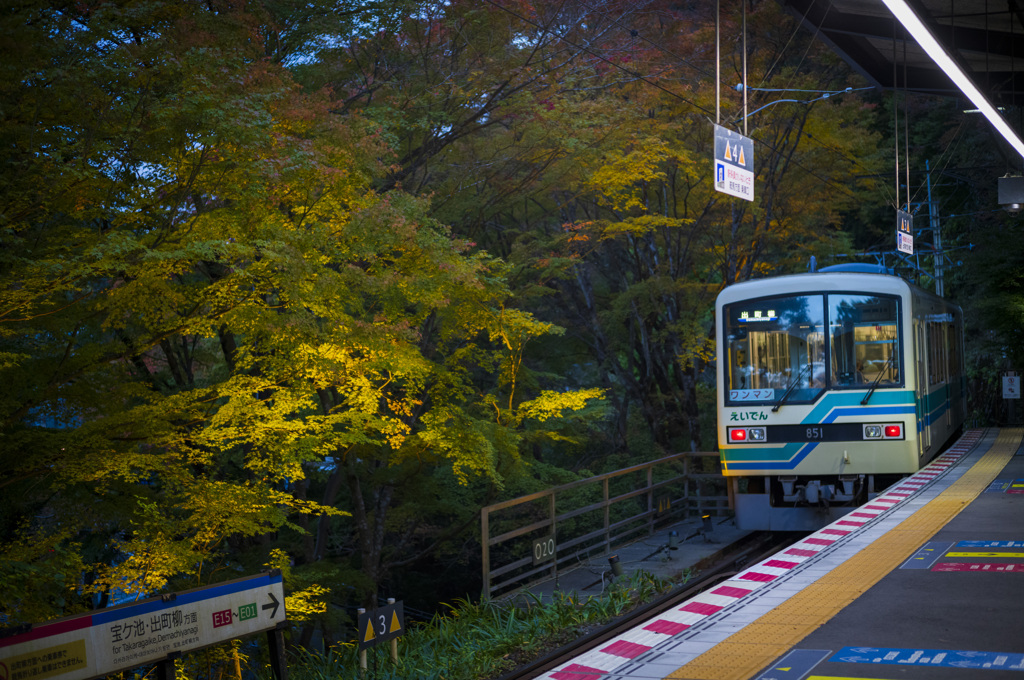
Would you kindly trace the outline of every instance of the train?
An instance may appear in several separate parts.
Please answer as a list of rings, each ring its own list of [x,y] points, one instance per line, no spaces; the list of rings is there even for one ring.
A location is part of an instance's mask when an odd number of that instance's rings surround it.
[[[804,531],[818,529],[928,463],[962,430],[966,415],[963,312],[959,307],[908,282],[880,266],[847,264],[826,267],[814,272],[745,281],[725,287],[716,300],[717,406],[720,462],[738,527],[751,530]]]

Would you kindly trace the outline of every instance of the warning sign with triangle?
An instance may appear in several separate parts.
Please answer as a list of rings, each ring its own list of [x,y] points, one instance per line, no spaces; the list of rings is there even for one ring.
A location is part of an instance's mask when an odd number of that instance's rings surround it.
[[[358,635],[358,647],[361,651],[380,643],[392,640],[404,634],[404,608],[402,602],[392,602],[383,607],[368,611],[359,614],[357,625]]]
[[[754,165],[753,140],[722,126],[715,125],[714,154],[714,190],[749,201],[754,201],[754,182],[755,178]]]

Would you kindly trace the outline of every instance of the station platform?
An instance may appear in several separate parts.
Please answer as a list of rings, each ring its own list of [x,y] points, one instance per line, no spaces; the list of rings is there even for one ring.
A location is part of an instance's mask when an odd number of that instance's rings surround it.
[[[556,680],[653,679],[728,680],[950,679],[948,680],[1024,678],[1024,429],[970,430],[953,446],[925,468],[830,525],[671,610],[665,612],[540,677]]]

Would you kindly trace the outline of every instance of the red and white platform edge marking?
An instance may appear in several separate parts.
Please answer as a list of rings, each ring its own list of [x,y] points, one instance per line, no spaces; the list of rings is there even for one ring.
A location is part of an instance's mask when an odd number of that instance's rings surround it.
[[[774,556],[743,571],[711,590],[700,594],[675,609],[663,612],[657,617],[578,657],[572,662],[541,677],[553,680],[599,680],[636,657],[669,640],[707,617],[744,598],[759,588],[777,579],[846,535],[899,504],[943,473],[974,447],[981,437],[982,429],[968,432],[952,447],[924,468],[868,503]]]

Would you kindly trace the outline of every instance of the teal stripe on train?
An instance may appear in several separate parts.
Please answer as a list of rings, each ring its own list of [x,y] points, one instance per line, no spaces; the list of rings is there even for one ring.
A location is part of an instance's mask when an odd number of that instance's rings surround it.
[[[868,405],[861,405],[865,392],[831,392],[801,420],[801,424],[831,423],[840,417],[859,417],[874,418],[878,416],[914,414],[917,409],[913,390],[890,390],[873,394]],[[793,469],[803,461],[809,453],[817,447],[818,442],[794,442],[778,447],[768,448],[741,446],[721,450],[722,454],[730,470]]]

